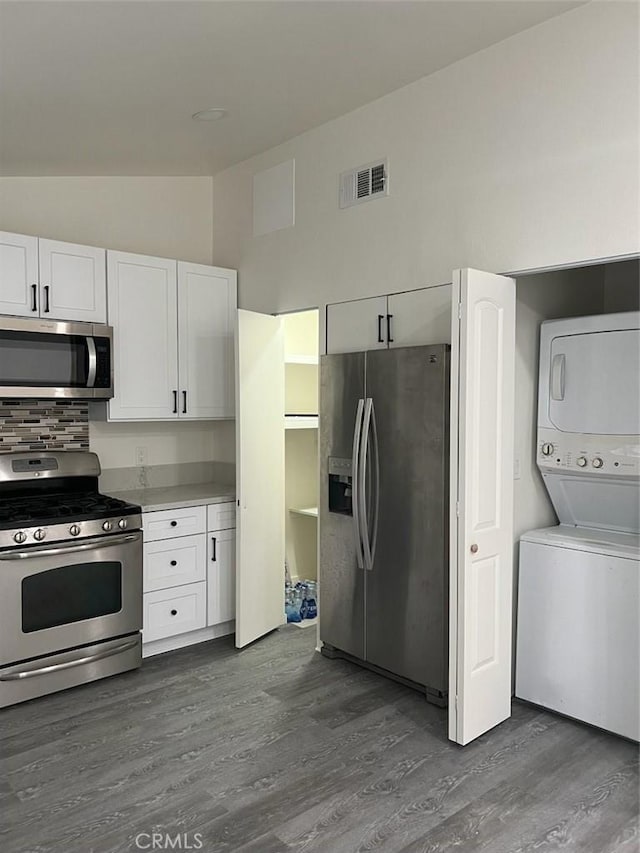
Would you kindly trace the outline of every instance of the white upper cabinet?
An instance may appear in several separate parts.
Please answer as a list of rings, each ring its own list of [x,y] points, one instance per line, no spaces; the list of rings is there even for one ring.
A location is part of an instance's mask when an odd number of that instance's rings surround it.
[[[388,295],[388,343],[390,348],[434,344],[451,343],[451,284]]]
[[[114,397],[108,404],[109,420],[213,419],[234,417],[234,337],[236,302],[236,272],[230,270],[157,258],[108,251],[108,317],[114,331]]]
[[[40,316],[48,319],[84,321],[94,323],[105,323],[107,314],[106,305],[106,287],[105,250],[103,249],[43,239],[39,239],[39,261],[40,281],[39,294]]]
[[[106,323],[106,297],[105,250],[91,247],[42,239],[36,237],[0,232],[0,313],[21,316],[41,317],[45,319],[79,321]]]
[[[38,283],[38,238],[5,232],[0,232],[0,313],[21,316],[39,316]]]
[[[234,418],[234,333],[236,302],[236,271],[189,263],[178,262],[178,296],[180,416],[188,418]]]
[[[387,296],[383,296],[327,305],[327,354],[387,348]]]
[[[451,284],[348,302],[327,305],[327,354],[432,344],[449,343],[451,332]]]
[[[178,417],[179,394],[177,360],[177,282],[176,261],[109,251],[107,255],[108,281],[108,322],[113,326],[114,382],[115,397],[108,402],[108,415],[111,420],[136,420],[173,419]]]

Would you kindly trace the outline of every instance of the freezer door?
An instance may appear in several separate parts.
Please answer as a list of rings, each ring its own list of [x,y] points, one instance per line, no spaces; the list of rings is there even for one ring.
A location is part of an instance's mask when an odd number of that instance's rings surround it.
[[[366,658],[368,662],[440,693],[446,692],[448,681],[448,514],[449,348],[444,344],[367,353],[366,372],[366,397],[372,400],[375,434],[370,440],[370,446],[377,439],[379,467],[378,519],[377,532],[370,528],[371,541],[376,540],[370,571],[366,571]],[[365,497],[369,499],[368,521],[375,515],[375,498],[370,498],[371,489],[367,486]],[[370,480],[375,484],[375,473],[372,469]]]
[[[359,565],[358,552],[360,548],[351,511],[351,464],[354,447],[354,435],[362,418],[364,389],[364,352],[322,356],[320,367],[320,498],[319,513],[320,559],[319,592],[320,637],[322,642],[360,658],[364,658],[364,570]]]

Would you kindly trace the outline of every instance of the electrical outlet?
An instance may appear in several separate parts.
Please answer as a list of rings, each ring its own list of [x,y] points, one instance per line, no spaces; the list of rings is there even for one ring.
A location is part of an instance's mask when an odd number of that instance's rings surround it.
[[[144,446],[136,447],[135,454],[135,464],[139,467],[143,467],[147,465],[147,448]]]
[[[514,460],[514,471],[513,476],[514,480],[519,480],[520,478],[520,459],[516,457]]]

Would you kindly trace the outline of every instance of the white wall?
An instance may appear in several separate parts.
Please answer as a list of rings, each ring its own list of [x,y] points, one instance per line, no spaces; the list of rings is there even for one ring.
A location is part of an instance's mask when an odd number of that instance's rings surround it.
[[[120,250],[180,259],[207,264],[212,263],[212,179],[207,177],[6,177],[0,179],[0,229]],[[109,424],[92,422],[90,426],[91,449],[97,452],[105,469],[135,466],[135,447],[146,446],[149,465],[217,460],[234,462],[235,453],[232,422]]]
[[[213,263],[211,227],[213,211],[212,179],[207,177],[0,177],[0,230],[4,230],[113,249],[180,259],[207,264]]]
[[[222,173],[214,177],[214,251],[218,263],[239,268],[240,305],[270,313],[317,306],[327,302],[451,281],[451,269],[468,265],[497,272],[532,269],[636,252],[640,248],[638,78],[638,7],[635,3],[595,2],[552,19]],[[291,157],[296,159],[296,226],[256,238],[252,236],[252,175]],[[390,196],[342,211],[338,210],[338,176],[341,171],[386,156],[390,159]]]

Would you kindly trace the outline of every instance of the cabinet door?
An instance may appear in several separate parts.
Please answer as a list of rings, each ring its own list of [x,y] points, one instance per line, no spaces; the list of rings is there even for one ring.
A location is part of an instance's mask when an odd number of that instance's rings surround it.
[[[327,305],[327,354],[387,348],[387,296],[382,296],[347,302]]]
[[[178,268],[179,368],[179,412],[181,418],[234,418],[234,340],[236,297],[236,271],[180,262]]]
[[[235,528],[208,533],[207,612],[207,624],[210,626],[233,620],[236,614],[235,587]]]
[[[40,298],[40,315],[44,318],[102,323],[106,323],[106,276],[105,261],[106,253],[104,249],[49,240],[39,239]]]
[[[38,239],[35,237],[4,232],[0,232],[0,314],[23,316],[38,316],[39,305],[38,298]]]
[[[116,252],[107,252],[108,285],[108,319],[113,328],[114,376],[115,396],[108,404],[109,420],[138,420],[171,419],[178,417],[177,326],[177,296],[176,261]]]
[[[388,302],[389,326],[388,344],[390,348],[448,343],[451,343],[451,284],[439,286],[389,295]]]

